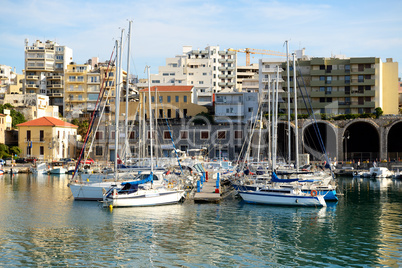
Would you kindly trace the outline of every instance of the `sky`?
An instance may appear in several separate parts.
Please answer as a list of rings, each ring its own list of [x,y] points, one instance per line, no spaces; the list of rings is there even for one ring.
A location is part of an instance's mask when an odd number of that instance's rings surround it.
[[[127,1],[90,0],[1,0],[0,19],[0,64],[16,67],[17,73],[22,73],[24,66],[24,53],[25,39],[29,39],[29,46],[37,40],[45,41],[50,40],[73,49],[73,61],[82,64],[92,57],[99,57],[101,62],[110,58],[116,39],[120,39],[121,29],[128,31],[128,21],[133,20],[131,40],[130,73],[137,75],[141,78],[146,77],[145,66],[149,64],[152,73],[158,73],[158,66],[165,66],[165,59],[182,54],[182,47],[188,45],[200,50],[210,45],[219,45],[221,50],[231,48],[239,49],[252,48],[286,52],[285,40],[289,40],[290,51],[305,48],[305,54],[314,57],[329,57],[340,54],[349,57],[378,57],[385,61],[388,57],[399,63],[398,75],[402,78],[402,1],[398,0],[352,0],[284,0],[280,1],[262,0],[222,0],[218,1],[206,0],[199,1],[185,0],[133,0]],[[258,63],[259,58],[272,57],[266,55],[254,55],[251,59],[251,63]],[[245,65],[245,56],[238,53],[238,65]],[[127,55],[123,54],[123,67],[127,65]],[[125,35],[124,42],[126,49],[127,39]]]

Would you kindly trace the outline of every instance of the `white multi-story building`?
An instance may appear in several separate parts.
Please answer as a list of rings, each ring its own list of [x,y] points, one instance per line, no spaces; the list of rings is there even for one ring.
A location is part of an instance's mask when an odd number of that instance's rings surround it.
[[[213,94],[222,90],[231,91],[236,87],[236,66],[237,56],[235,51],[220,51],[218,46],[209,46],[202,50],[195,50],[190,46],[183,46],[183,53],[173,58],[166,58],[166,66],[160,66],[157,74],[150,74],[151,86],[166,85],[189,85],[194,86],[195,99],[195,103],[201,105],[212,105],[213,99]],[[140,82],[137,86],[141,89],[149,85]]]
[[[284,91],[282,88],[282,71],[283,71],[282,67],[282,63],[286,62],[286,58],[264,58],[259,60],[259,87],[260,91],[259,94],[259,98],[262,102],[263,109],[267,110],[268,106],[268,100],[272,101],[272,90],[276,87],[276,83],[278,68],[279,66],[279,75],[278,73],[279,81],[278,85],[279,93],[279,97]],[[283,102],[283,100],[281,99],[278,101]],[[269,97],[268,94],[271,94]]]
[[[50,105],[56,105],[60,107],[60,111],[63,111],[64,95],[63,96],[64,88],[64,71],[69,63],[72,61],[73,55],[72,49],[65,46],[62,46],[52,41],[47,41],[43,44],[39,39],[31,45],[28,45],[28,38],[25,41],[25,85],[24,89],[25,93],[35,93],[49,96],[50,100]]]
[[[215,104],[215,121],[218,123],[246,123],[251,120],[257,116],[258,110],[258,92],[220,92],[216,93]]]

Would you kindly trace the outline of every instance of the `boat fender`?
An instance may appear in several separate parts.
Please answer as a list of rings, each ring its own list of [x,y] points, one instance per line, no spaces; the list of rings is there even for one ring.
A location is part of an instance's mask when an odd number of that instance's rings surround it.
[[[313,197],[317,196],[317,191],[315,190],[311,190],[311,194],[310,192],[311,196],[313,196]]]
[[[298,199],[297,200],[296,198],[295,203],[298,203]]]

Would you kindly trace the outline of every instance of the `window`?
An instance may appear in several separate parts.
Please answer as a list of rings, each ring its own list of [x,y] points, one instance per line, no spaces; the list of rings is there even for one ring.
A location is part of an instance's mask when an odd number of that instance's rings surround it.
[[[171,96],[167,96],[167,102],[170,103],[171,101]]]
[[[136,132],[135,131],[131,131],[129,137],[129,139],[135,139],[136,137]]]
[[[170,131],[164,131],[163,134],[163,139],[166,140],[170,140],[171,138],[171,136]]]
[[[183,117],[186,118],[187,118],[187,109],[183,109]]]
[[[327,76],[326,79],[326,84],[331,84],[332,82],[332,77],[331,76]]]
[[[359,105],[363,105],[364,103],[364,97],[358,97],[358,103]]]
[[[204,84],[204,81],[199,81],[199,84]]]
[[[248,110],[249,113],[252,113],[253,111],[253,107],[249,107]]]
[[[95,135],[95,139],[98,140],[104,139],[103,138],[103,132],[97,131]]]
[[[350,97],[345,97],[345,104],[350,105],[351,102]]]
[[[200,139],[203,140],[208,140],[209,138],[209,131],[201,131],[200,135]]]
[[[325,98],[323,97],[321,97],[320,100],[321,103],[325,102]]]
[[[181,145],[180,148],[181,151],[187,152],[188,148],[188,145]]]
[[[332,98],[330,97],[328,98],[326,98],[327,103],[328,102],[332,102]]]
[[[44,130],[40,130],[40,141],[44,141]]]
[[[364,76],[362,75],[358,75],[358,82],[364,82]]]
[[[44,146],[40,146],[40,155],[43,156],[44,154]]]
[[[162,103],[163,101],[163,96],[159,96],[159,102]]]
[[[155,101],[155,97],[153,96],[151,96],[151,102],[154,103]]]
[[[27,141],[30,141],[31,139],[31,131],[29,130],[27,130],[27,134],[26,137]]]
[[[243,131],[239,130],[238,130],[234,132],[235,136],[234,138],[237,139],[242,139],[243,133]]]
[[[171,118],[171,109],[167,109],[167,118]]]
[[[226,131],[218,131],[217,134],[217,139],[220,140],[226,139]]]
[[[159,109],[159,118],[164,118],[164,116],[163,109]]]
[[[350,83],[350,76],[348,75],[346,76],[345,77],[345,83],[348,84]]]
[[[112,132],[111,133],[111,139],[115,139],[115,131],[114,131]]]
[[[321,86],[319,89],[320,92],[325,92],[325,87]]]
[[[183,96],[183,100],[186,104],[187,100],[187,96]]]
[[[350,72],[350,65],[345,65],[344,70],[345,68],[345,72]]]
[[[332,87],[327,87],[326,90],[325,94],[331,94],[332,92]]]
[[[175,101],[176,103],[179,102],[179,96],[175,96]]]
[[[96,146],[95,149],[95,154],[98,156],[102,156],[103,154],[103,147],[101,146]]]
[[[345,94],[350,94],[350,86],[345,86]]]
[[[148,139],[151,139],[151,133],[149,130],[147,133]],[[156,138],[155,137],[155,131],[153,131],[152,139]]]
[[[325,76],[320,76],[319,79],[321,81],[325,81]]]
[[[180,131],[180,137],[183,141],[184,140],[188,139],[188,131]]]
[[[365,97],[365,101],[368,102],[372,101],[371,100],[371,97],[367,96],[369,97]]]
[[[371,90],[371,86],[370,85],[366,85],[365,88],[366,91],[370,91]]]

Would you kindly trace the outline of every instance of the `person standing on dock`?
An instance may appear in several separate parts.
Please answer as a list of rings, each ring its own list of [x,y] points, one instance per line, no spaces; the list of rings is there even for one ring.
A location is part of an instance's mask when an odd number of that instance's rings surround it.
[[[357,165],[357,168],[359,171],[360,167],[360,160],[359,158]]]

